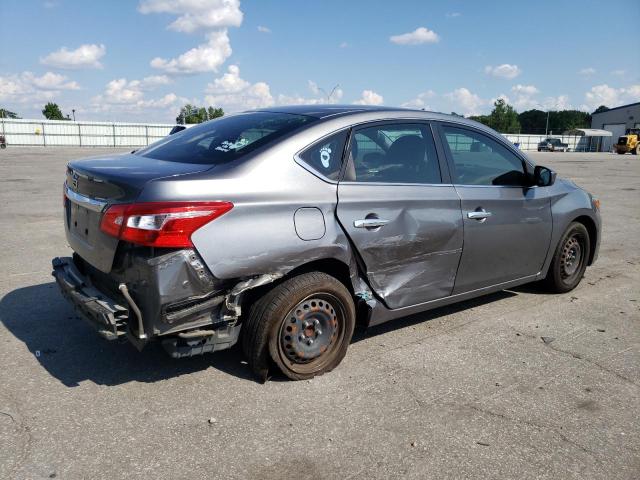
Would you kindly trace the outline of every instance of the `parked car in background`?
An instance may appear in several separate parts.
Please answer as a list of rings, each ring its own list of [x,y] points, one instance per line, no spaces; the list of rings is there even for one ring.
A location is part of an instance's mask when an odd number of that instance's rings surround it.
[[[599,201],[570,181],[557,178],[554,171],[535,164],[497,132],[462,117],[413,110],[376,107],[318,105],[275,108],[230,115],[198,125],[129,154],[72,161],[68,164],[64,189],[64,225],[73,256],[53,259],[53,273],[63,294],[106,339],[128,338],[138,348],[155,339],[175,358],[227,349],[240,339],[249,365],[260,379],[264,379],[273,365],[291,379],[307,379],[334,369],[346,354],[356,323],[368,326],[541,279],[553,292],[568,292],[578,285],[587,266],[596,261],[600,237]]]
[[[538,152],[543,151],[557,151],[564,152],[568,151],[568,144],[564,143],[563,144],[559,138],[552,138],[550,137],[538,143]]]

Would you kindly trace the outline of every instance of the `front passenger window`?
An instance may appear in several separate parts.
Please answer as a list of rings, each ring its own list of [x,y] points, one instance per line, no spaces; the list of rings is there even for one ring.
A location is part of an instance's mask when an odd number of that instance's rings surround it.
[[[442,125],[442,129],[445,137],[445,145],[449,147],[454,166],[454,183],[463,185],[526,186],[526,174],[523,161],[506,147],[488,136],[474,130]]]
[[[438,184],[442,181],[435,147],[430,128],[427,124],[395,124],[390,124],[358,129],[352,137],[350,148],[350,154],[351,164],[344,179],[358,182],[383,183]]]

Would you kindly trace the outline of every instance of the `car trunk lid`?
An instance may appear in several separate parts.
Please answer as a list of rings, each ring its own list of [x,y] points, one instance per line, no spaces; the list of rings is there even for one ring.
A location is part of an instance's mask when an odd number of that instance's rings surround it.
[[[110,204],[134,202],[148,182],[157,179],[201,172],[210,169],[212,165],[163,161],[130,154],[124,155],[112,155],[70,162],[67,168],[65,186],[65,227],[67,239],[72,249],[86,261],[98,269],[106,273],[110,272],[118,245],[118,240],[100,231],[100,223],[105,209]]]

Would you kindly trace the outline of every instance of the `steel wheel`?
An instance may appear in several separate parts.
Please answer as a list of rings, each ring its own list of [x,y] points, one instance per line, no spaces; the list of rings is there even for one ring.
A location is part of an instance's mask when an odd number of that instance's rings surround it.
[[[578,235],[576,234],[567,239],[563,248],[561,260],[561,274],[563,279],[568,280],[579,271],[583,257],[582,252],[583,250]]]
[[[289,378],[295,380],[309,379],[332,370],[340,363],[346,354],[355,326],[355,306],[350,291],[336,278],[321,272],[309,272],[293,277],[274,287],[252,305],[250,313],[243,326],[243,344],[250,366],[258,378],[263,381],[268,378],[271,361]]]
[[[330,363],[344,334],[344,310],[339,300],[333,295],[326,293],[319,293],[306,298],[291,309],[282,321],[279,334],[278,353],[283,361],[291,369],[299,373],[307,373],[320,368],[325,364]]]
[[[591,248],[589,236],[587,229],[582,223],[573,222],[566,230],[556,249],[545,280],[549,288],[553,291],[560,293],[568,292],[577,286],[583,277],[589,258]]]

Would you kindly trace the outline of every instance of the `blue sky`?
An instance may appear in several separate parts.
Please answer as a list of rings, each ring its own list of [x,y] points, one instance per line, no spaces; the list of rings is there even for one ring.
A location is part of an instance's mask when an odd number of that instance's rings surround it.
[[[505,97],[517,110],[577,108],[590,111],[602,103],[610,107],[640,100],[640,56],[636,53],[639,43],[640,4],[637,0],[581,1],[396,1],[121,0],[0,0],[0,105],[28,118],[40,118],[42,106],[49,100],[57,102],[66,114],[75,109],[77,118],[85,120],[172,122],[180,106],[187,102],[218,106],[230,111],[284,104],[328,102],[326,93],[339,84],[329,102],[399,105],[465,114],[487,113],[496,98]]]

